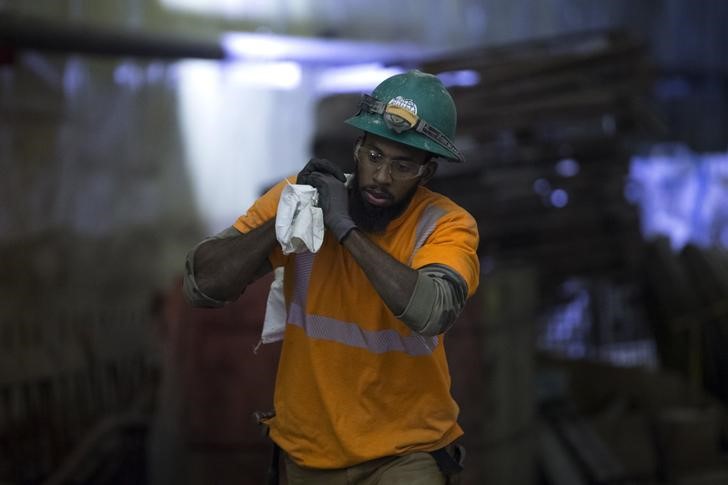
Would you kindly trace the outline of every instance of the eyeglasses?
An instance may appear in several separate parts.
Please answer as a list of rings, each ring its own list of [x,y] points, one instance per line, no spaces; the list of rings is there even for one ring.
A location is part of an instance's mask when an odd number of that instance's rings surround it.
[[[401,133],[411,129],[429,138],[441,146],[455,155],[457,161],[464,162],[464,157],[444,133],[428,123],[424,120],[408,110],[401,107],[395,102],[385,103],[371,96],[364,94],[361,99],[359,107],[360,112],[364,112],[381,115],[387,127],[397,133]]]
[[[379,151],[371,147],[365,145],[361,145],[356,152],[356,157],[359,162],[362,162],[371,168],[377,171],[383,167],[388,167],[388,172],[391,178],[395,180],[409,180],[421,176],[425,168],[424,164],[415,161],[398,159],[396,160],[388,159],[382,155]]]

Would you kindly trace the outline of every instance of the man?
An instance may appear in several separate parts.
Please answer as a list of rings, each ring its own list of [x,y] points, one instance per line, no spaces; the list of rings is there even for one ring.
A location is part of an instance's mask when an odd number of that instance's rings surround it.
[[[437,169],[436,157],[463,161],[453,142],[457,113],[451,96],[436,77],[416,70],[385,79],[370,96],[364,96],[358,113],[345,122],[364,131],[354,146],[355,175],[349,184],[337,164],[314,158],[296,176],[273,187],[224,233],[199,244],[188,256],[185,292],[195,305],[218,306],[237,298],[250,282],[278,266],[285,266],[284,292],[288,318],[274,393],[275,416],[267,422],[272,440],[285,452],[287,477],[290,484],[443,484],[456,466],[446,452],[463,432],[457,423],[458,408],[450,394],[450,378],[441,335],[450,327],[479,283],[478,234],[474,218],[450,200],[423,187]],[[283,254],[276,240],[274,224],[280,193],[287,182],[316,186],[326,228],[324,243],[317,253]]]

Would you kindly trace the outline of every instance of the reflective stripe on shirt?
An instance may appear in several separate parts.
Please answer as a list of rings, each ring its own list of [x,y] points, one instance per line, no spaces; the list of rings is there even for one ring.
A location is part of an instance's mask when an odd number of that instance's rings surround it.
[[[430,355],[438,345],[440,339],[436,336],[428,337],[416,334],[405,336],[393,329],[377,330],[365,330],[354,322],[345,322],[332,318],[319,315],[310,315],[305,313],[306,299],[314,257],[312,253],[300,253],[295,256],[295,279],[293,291],[293,297],[288,310],[288,323],[302,328],[309,338],[333,341],[357,348],[361,348],[377,354],[393,351],[405,353],[412,356]]]
[[[430,204],[423,212],[417,223],[415,243],[413,250],[408,262],[408,265],[410,265],[417,251],[422,247],[424,243],[434,230],[437,224],[437,221],[444,215],[446,211],[439,207]]]

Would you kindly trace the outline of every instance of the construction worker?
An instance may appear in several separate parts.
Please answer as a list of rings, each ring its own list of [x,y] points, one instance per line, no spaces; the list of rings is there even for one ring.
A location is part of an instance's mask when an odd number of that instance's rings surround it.
[[[479,284],[478,233],[474,217],[449,199],[424,187],[437,170],[437,158],[461,163],[464,159],[453,143],[456,126],[456,111],[453,99],[437,77],[417,70],[387,78],[368,96],[363,96],[358,113],[345,122],[363,131],[354,144],[355,175],[349,184],[338,165],[323,159],[311,159],[297,175],[281,182],[256,201],[230,228],[198,245],[188,254],[185,293],[194,305],[220,306],[237,298],[251,281],[279,266],[285,266],[284,292],[287,315],[274,396],[275,416],[268,420],[270,438],[282,449],[289,484],[446,484],[461,468],[455,441],[463,433],[457,422],[458,407],[452,397],[443,337]],[[326,231],[320,251],[284,255],[276,239],[274,226],[280,194],[289,182],[317,187]]]

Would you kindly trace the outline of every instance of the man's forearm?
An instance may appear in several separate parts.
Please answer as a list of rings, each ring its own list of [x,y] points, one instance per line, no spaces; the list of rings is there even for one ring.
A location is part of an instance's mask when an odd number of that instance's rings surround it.
[[[417,271],[398,261],[380,248],[370,240],[358,229],[354,229],[342,241],[343,246],[348,250],[363,270],[376,290],[390,310],[396,315],[401,314],[407,306],[417,283],[418,275]]]
[[[201,245],[197,250],[194,260],[194,273],[199,289],[209,297],[222,301],[232,301],[240,295],[248,284],[270,267],[267,257],[276,243],[275,226],[275,220],[271,219],[259,227],[247,233],[238,236],[220,239],[213,239]]]

